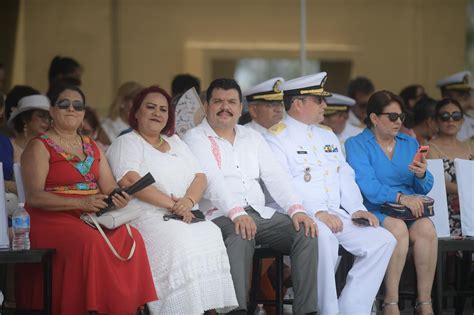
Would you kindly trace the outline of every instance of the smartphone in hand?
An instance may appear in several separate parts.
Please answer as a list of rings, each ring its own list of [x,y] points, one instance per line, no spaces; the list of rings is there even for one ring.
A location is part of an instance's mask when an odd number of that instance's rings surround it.
[[[426,158],[426,156],[429,150],[429,146],[425,145],[424,146],[420,146],[417,151],[413,159],[412,163],[413,165],[415,160],[416,161],[421,162],[422,161],[422,157]]]

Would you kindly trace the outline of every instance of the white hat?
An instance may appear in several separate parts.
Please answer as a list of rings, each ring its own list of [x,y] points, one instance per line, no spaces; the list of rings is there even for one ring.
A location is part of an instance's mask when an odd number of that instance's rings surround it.
[[[354,99],[347,97],[343,95],[333,93],[331,97],[326,97],[325,99],[327,106],[325,110],[325,115],[330,115],[335,113],[339,111],[346,111],[352,106],[356,103]]]
[[[16,117],[18,117],[21,113],[32,110],[42,110],[49,111],[50,107],[50,101],[46,96],[42,95],[33,95],[24,97],[19,100],[17,108],[13,110],[11,115],[7,123],[8,128],[13,128],[13,123]]]
[[[280,77],[276,77],[271,79],[270,79],[248,89],[243,94],[248,102],[257,101],[283,101],[283,94],[279,87],[284,81],[284,79]]]
[[[439,80],[437,83],[437,87],[448,90],[471,90],[474,88],[471,82],[470,83],[472,75],[470,71],[462,71],[460,72],[459,72]]]
[[[284,96],[313,95],[320,96],[324,97],[331,96],[331,93],[324,90],[324,86],[327,76],[327,72],[320,72],[320,73],[308,75],[296,78],[285,82],[280,85],[280,88],[283,92]]]

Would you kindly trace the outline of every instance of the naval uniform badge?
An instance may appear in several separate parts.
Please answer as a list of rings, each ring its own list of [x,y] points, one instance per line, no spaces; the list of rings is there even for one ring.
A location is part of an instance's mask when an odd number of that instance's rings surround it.
[[[324,145],[324,152],[328,153],[337,152],[338,152],[338,150],[337,146],[336,146],[332,144],[326,144],[328,145]]]
[[[311,181],[311,178],[310,167],[306,167],[304,171],[304,181],[307,182]]]

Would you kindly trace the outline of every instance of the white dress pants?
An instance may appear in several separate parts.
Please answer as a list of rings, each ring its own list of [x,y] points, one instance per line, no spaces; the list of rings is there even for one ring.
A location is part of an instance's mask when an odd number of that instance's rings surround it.
[[[318,276],[318,314],[325,315],[341,314],[346,315],[370,315],[372,305],[384,276],[393,251],[396,245],[396,240],[390,232],[381,227],[360,227],[353,224],[350,218],[344,218],[339,215],[343,223],[343,231],[335,234],[321,221],[314,219],[319,229],[319,236],[318,243],[319,247]],[[346,250],[355,256],[354,264],[348,274],[345,286],[338,301],[335,280],[335,271],[338,254],[338,247],[340,243]]]

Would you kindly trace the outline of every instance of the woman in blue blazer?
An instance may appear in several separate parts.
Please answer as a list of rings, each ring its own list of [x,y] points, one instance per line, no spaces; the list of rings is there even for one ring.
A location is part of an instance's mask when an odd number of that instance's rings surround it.
[[[403,101],[396,95],[388,91],[378,91],[371,96],[368,102],[366,122],[367,128],[360,134],[347,140],[345,145],[348,162],[355,171],[357,182],[364,197],[364,203],[368,210],[375,214],[379,219],[380,223],[396,237],[397,243],[386,273],[385,282],[384,314],[400,314],[397,303],[400,278],[406,259],[409,243],[413,244],[414,257],[417,276],[417,290],[418,296],[416,308],[419,314],[433,314],[431,303],[431,292],[437,257],[437,238],[434,226],[429,218],[422,218],[423,206],[422,199],[414,194],[426,195],[431,189],[433,184],[433,177],[427,170],[427,163],[424,156],[420,162],[412,160],[418,148],[416,139],[399,132],[405,117],[403,110]],[[383,203],[401,203],[410,209],[416,220],[406,221],[385,215],[380,210]]]

